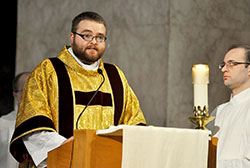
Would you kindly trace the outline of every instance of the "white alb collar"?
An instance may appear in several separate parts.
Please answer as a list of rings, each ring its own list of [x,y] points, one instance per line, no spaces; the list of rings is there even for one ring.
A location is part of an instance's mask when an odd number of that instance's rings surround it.
[[[246,89],[233,97],[232,96],[231,94],[230,102],[234,102],[239,103],[243,102],[248,101],[250,100],[250,88]]]

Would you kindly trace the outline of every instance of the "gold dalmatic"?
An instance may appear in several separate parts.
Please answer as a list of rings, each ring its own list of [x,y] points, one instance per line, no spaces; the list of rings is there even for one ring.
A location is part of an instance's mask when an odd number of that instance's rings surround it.
[[[140,108],[138,100],[128,83],[122,71],[117,66],[110,64],[105,64],[101,59],[99,69],[102,70],[103,76],[96,71],[87,71],[79,65],[68,51],[66,45],[56,58],[46,59],[40,63],[30,75],[24,87],[21,101],[19,107],[15,129],[11,142],[10,149],[13,156],[20,162],[24,162],[31,159],[22,141],[22,137],[36,131],[54,131],[67,138],[73,135],[73,129],[76,129],[76,123],[77,119],[97,89],[104,80],[104,82],[100,89],[80,118],[78,129],[92,129],[96,130],[109,128],[109,126],[121,124],[130,125],[146,124],[143,114]]]

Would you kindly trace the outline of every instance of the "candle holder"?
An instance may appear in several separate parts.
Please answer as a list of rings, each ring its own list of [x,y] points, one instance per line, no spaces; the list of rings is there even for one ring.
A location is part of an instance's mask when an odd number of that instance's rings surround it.
[[[199,106],[198,107],[194,106],[193,109],[193,116],[188,118],[190,119],[189,120],[196,125],[198,126],[195,129],[207,130],[208,129],[204,126],[206,125],[214,119],[214,117],[213,116],[209,116],[208,110],[207,106],[204,106],[203,109]]]

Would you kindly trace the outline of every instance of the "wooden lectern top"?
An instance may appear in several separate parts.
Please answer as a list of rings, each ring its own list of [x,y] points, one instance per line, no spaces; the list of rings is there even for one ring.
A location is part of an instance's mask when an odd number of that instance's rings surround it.
[[[54,150],[50,151],[48,154],[48,168],[101,168],[99,167],[106,168],[121,168],[122,150],[122,136],[97,136],[95,130],[74,130],[74,140],[67,143]]]
[[[74,140],[71,141],[53,150],[48,153],[48,158],[47,162],[48,164],[48,168],[108,168],[121,168],[122,158],[122,136],[97,136],[95,130],[74,130]],[[216,158],[217,138],[212,137],[211,141],[209,143],[208,164],[208,168],[216,168]]]

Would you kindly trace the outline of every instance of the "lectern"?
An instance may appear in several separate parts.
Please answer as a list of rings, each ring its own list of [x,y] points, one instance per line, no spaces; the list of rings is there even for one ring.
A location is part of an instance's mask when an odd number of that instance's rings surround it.
[[[97,136],[95,130],[74,130],[74,140],[67,143],[53,150],[48,153],[48,168],[107,168],[121,168],[122,158],[122,136]],[[216,153],[217,139],[213,137],[209,144],[208,168],[216,168]]]
[[[48,153],[48,168],[101,168],[121,168],[122,150],[122,136],[97,136],[95,130],[74,130],[74,140],[67,143],[52,151]]]

